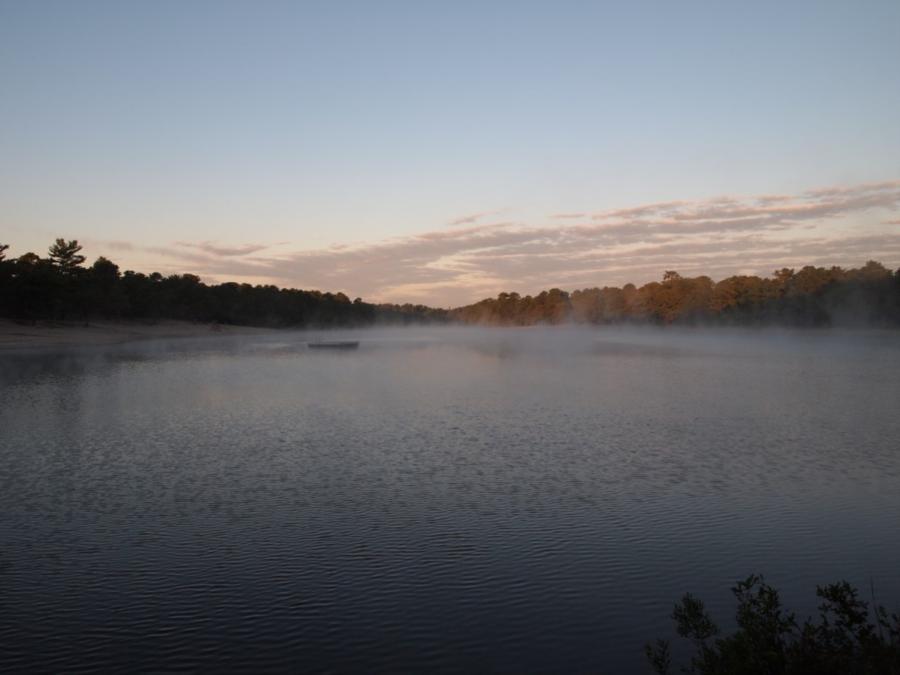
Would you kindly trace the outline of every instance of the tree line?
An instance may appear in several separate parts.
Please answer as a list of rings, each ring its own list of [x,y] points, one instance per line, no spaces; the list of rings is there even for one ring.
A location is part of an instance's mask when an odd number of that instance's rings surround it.
[[[638,286],[590,288],[568,292],[554,288],[532,296],[507,293],[448,311],[419,304],[372,304],[357,298],[352,301],[344,294],[239,283],[204,284],[197,275],[121,272],[117,264],[101,256],[88,267],[77,240],[56,239],[44,258],[30,252],[13,259],[7,256],[8,245],[0,244],[0,316],[21,320],[170,319],[241,325],[301,327],[356,326],[452,321],[461,323],[514,326],[572,323],[598,325],[623,323],[823,326],[849,324],[900,326],[900,268],[895,273],[873,260],[856,269],[806,266],[798,271],[784,267],[768,277],[737,275],[715,282],[707,276],[684,277],[674,271],[666,271],[661,281]]]
[[[674,271],[666,271],[661,281],[637,287],[630,283],[620,287],[587,288],[570,293],[554,288],[534,296],[507,293],[450,311],[451,320],[467,323],[522,326],[527,325],[573,323],[600,325],[622,323],[684,324],[710,323],[742,325],[764,324],[803,326],[819,326],[857,324],[892,326],[900,325],[900,269],[893,273],[879,262],[870,261],[858,269],[806,266],[799,270],[784,268],[767,277],[737,275],[715,282],[707,276],[684,277]]]
[[[351,301],[345,294],[237,283],[205,284],[194,274],[162,275],[158,273],[145,274],[128,270],[121,273],[119,266],[101,255],[88,267],[78,240],[56,239],[45,258],[30,252],[15,258],[7,257],[8,245],[0,244],[0,316],[27,321],[45,320],[80,321],[99,319],[161,320],[171,319],[224,324],[285,327],[367,326],[379,322],[402,324],[446,320],[446,312],[421,305],[372,304],[357,298]]]

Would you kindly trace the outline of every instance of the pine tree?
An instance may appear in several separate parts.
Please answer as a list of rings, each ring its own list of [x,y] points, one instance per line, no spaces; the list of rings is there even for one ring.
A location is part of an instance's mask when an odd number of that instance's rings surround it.
[[[49,248],[49,257],[52,263],[57,267],[65,274],[71,274],[85,261],[85,257],[79,254],[83,247],[76,240],[66,241],[61,238],[57,238],[54,245]]]

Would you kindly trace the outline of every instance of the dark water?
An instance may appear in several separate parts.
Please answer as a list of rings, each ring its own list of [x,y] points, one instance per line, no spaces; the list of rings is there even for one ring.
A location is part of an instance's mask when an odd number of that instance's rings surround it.
[[[301,335],[142,343],[112,349],[0,355],[0,671],[225,670],[644,672],[642,643],[670,632],[670,606],[687,589],[700,595],[721,615],[730,613],[729,585],[752,572],[764,572],[796,609],[812,610],[815,584],[845,578],[868,589],[873,580],[881,603],[900,606],[900,336],[895,333],[644,333],[471,329],[359,333],[359,352],[308,351]]]

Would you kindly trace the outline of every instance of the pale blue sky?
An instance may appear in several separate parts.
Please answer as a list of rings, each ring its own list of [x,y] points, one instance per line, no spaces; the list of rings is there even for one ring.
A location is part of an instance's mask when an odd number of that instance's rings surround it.
[[[134,268],[197,272],[209,279],[244,278],[341,290],[370,297],[453,302],[507,289],[533,292],[545,284],[609,283],[658,277],[650,258],[621,266],[602,255],[585,267],[539,254],[521,268],[501,274],[456,249],[442,249],[389,276],[369,254],[444,233],[450,222],[468,214],[487,213],[470,225],[510,221],[503,231],[537,228],[549,251],[565,237],[552,213],[595,213],[668,200],[702,201],[726,195],[744,200],[773,192],[800,201],[809,189],[900,180],[900,1],[812,2],[54,2],[0,0],[0,241],[42,251],[52,236],[79,237],[92,255],[104,253]],[[808,258],[853,265],[870,255],[898,265],[896,195],[890,186],[873,207],[869,202],[749,235],[841,237],[880,237],[877,250],[825,254],[811,245]],[[241,256],[216,250],[241,245],[269,246]],[[682,238],[681,245],[708,243],[723,233],[715,230],[702,240]],[[333,245],[353,245],[354,258],[336,256]],[[703,270],[705,258],[699,253],[681,266]],[[497,260],[527,255],[501,246]],[[733,266],[715,265],[711,272],[737,271],[738,255]]]

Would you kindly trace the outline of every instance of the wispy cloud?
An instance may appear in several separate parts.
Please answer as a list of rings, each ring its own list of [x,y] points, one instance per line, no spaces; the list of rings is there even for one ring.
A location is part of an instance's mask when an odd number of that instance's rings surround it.
[[[206,241],[202,242],[187,242],[181,241],[175,243],[179,246],[193,248],[208,254],[216,256],[229,257],[243,256],[269,248],[268,244],[247,244],[239,246],[231,246],[219,245],[213,242]]]
[[[586,218],[587,214],[580,212],[570,212],[568,213],[559,213],[551,214],[550,217],[552,219],[581,219]]]
[[[502,210],[496,210],[494,211],[489,211],[473,213],[456,218],[450,221],[447,225],[454,226],[472,224],[483,218],[490,216],[501,214]]]
[[[857,265],[873,257],[892,267],[900,265],[900,221],[865,216],[869,211],[896,211],[900,205],[900,181],[822,188],[791,195],[722,196],[701,201],[667,201],[592,213],[558,213],[547,216],[550,226],[511,221],[478,223],[488,212],[457,218],[453,225],[467,225],[367,243],[265,255],[267,247],[259,243],[237,247],[205,242],[151,249],[155,253],[191,263],[196,273],[213,279],[248,278],[301,287],[343,291],[368,298],[397,301],[421,301],[439,305],[459,304],[504,290],[534,292],[553,285],[566,288],[645,281],[658,278],[664,269],[720,277],[738,273],[768,274],[777,267],[810,263]],[[585,223],[561,224],[554,220],[583,219]],[[853,217],[860,225],[845,225]]]

